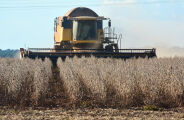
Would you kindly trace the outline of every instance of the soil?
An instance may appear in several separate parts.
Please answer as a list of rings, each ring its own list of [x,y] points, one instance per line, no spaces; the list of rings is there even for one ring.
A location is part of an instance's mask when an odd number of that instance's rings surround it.
[[[175,120],[179,120],[183,119],[184,120],[184,108],[163,109],[161,109],[157,111],[152,111],[144,110],[143,108],[139,108],[119,109],[102,109],[98,108],[90,109],[78,109],[68,110],[61,108],[51,108],[53,109],[45,108],[34,108],[36,109],[31,108],[27,108],[24,110],[18,110],[12,109],[5,107],[0,107],[0,120],[86,120],[90,119],[95,120],[127,120],[131,119],[136,120],[159,120],[157,119],[166,120],[171,120],[169,119]]]

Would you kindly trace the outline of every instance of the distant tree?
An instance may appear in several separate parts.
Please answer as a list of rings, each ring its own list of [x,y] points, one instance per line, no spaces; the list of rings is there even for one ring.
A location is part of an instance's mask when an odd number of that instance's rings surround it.
[[[0,57],[5,58],[10,57],[8,58],[12,58],[16,57],[16,56],[19,52],[19,50],[10,50],[12,49],[2,50],[0,48]]]

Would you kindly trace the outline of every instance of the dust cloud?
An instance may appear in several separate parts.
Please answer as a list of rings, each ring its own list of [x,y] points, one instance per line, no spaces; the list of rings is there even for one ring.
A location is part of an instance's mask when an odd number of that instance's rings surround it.
[[[172,47],[168,48],[170,47],[158,46],[157,49],[158,53],[157,51],[157,56],[160,57],[184,57],[184,48],[176,47]]]
[[[123,37],[121,44],[122,48],[156,48],[157,50],[157,56],[160,57],[184,56],[184,22],[184,15],[180,15],[177,10],[171,9],[170,8],[168,12],[163,12],[162,8],[167,7],[172,8],[172,4],[163,5],[157,4],[150,5],[122,4],[127,2],[127,0],[124,1],[116,0],[114,2],[111,0],[104,0],[104,5],[100,6],[97,10],[98,14],[107,17],[111,18],[112,22],[112,27],[113,25],[116,29],[117,34],[118,33],[122,33]],[[137,0],[133,0],[130,2],[135,2],[135,4]],[[118,6],[117,4],[118,1]]]

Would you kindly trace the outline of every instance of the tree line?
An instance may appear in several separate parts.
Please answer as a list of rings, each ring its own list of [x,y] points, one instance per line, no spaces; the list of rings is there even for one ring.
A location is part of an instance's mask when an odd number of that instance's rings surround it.
[[[8,58],[6,57],[12,58],[17,56],[19,52],[19,50],[10,50],[12,49],[2,50],[0,48],[0,57],[3,58]]]

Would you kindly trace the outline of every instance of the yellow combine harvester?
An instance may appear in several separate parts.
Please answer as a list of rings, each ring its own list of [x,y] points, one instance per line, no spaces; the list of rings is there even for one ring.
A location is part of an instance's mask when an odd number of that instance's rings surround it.
[[[20,54],[22,58],[26,57],[33,58],[40,58],[44,59],[46,57],[50,58],[51,60],[56,61],[59,56],[63,59],[67,57],[72,57],[76,56],[79,57],[83,56],[87,57],[91,56],[107,58],[106,57],[118,58],[122,58],[124,59],[134,57],[138,58],[139,57],[148,57],[148,58],[157,56],[156,55],[156,50],[154,49],[121,49],[121,41],[122,35],[118,35],[114,33],[114,31],[111,27],[111,21],[109,18],[105,18],[101,16],[98,16],[95,12],[88,8],[80,7],[73,9],[66,13],[63,17],[59,17],[55,18],[54,25],[54,39],[55,43],[54,48],[28,48],[27,50],[22,48],[20,50]],[[108,20],[108,27],[104,28],[103,27],[103,22],[104,20]]]

